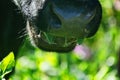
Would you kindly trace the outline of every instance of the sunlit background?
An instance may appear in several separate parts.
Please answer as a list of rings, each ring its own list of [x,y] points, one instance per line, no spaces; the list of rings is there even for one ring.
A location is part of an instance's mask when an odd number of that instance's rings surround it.
[[[29,43],[28,39],[27,38],[24,44],[25,45],[22,45],[20,51],[19,49],[19,54],[17,58],[15,72],[11,77],[11,80],[119,80],[118,77],[120,77],[120,73],[118,68],[120,66],[120,60],[118,63],[118,61],[120,58],[117,57],[120,55],[119,48],[120,50],[120,0],[100,0],[100,2],[102,6],[103,12],[103,16],[101,24],[99,29],[95,36],[85,39],[81,45],[77,45],[75,49],[71,52],[67,53],[59,53],[61,54],[54,52],[46,52],[36,48],[32,47]],[[119,66],[118,65],[119,62]]]

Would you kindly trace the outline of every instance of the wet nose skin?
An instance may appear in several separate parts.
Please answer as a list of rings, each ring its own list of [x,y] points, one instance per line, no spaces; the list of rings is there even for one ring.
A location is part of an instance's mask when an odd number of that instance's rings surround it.
[[[40,11],[39,16],[38,15],[36,22],[35,20],[35,25],[41,30],[45,31],[50,34],[56,36],[64,37],[68,37],[83,38],[93,36],[96,32],[99,26],[99,25],[101,18],[101,7],[98,1],[96,0],[91,1],[89,0],[78,0],[74,1],[68,0],[59,0],[61,1],[55,0],[50,0],[47,4],[43,9],[43,11]],[[94,21],[95,23],[95,24],[93,23]]]
[[[53,8],[54,10],[54,14],[55,12],[57,16],[58,16],[62,23],[62,26],[60,30],[54,29],[50,31],[55,34],[56,31],[59,34],[65,33],[65,35],[63,36],[67,37],[65,36],[80,38],[84,38],[89,34],[89,30],[86,29],[86,27],[95,16],[96,14],[96,3],[93,4],[93,2],[91,5],[90,1],[73,1],[75,2],[69,1],[67,1],[64,3],[59,4],[58,1],[55,5],[54,3],[55,7]],[[68,30],[70,31],[66,33],[66,30]],[[91,7],[91,8],[88,7],[92,6]],[[67,6],[62,6],[65,5]]]

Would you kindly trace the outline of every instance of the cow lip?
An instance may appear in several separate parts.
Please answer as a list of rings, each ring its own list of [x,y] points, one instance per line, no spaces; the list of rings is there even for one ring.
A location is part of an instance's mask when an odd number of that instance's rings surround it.
[[[50,51],[61,52],[68,52],[74,49],[74,48],[76,44],[77,43],[74,43],[66,47],[60,46],[59,46],[56,44],[50,44],[40,38],[37,40],[39,40],[39,44],[38,42],[37,47],[42,49],[46,51]]]
[[[73,42],[70,43],[65,43],[65,42],[63,38],[56,38],[56,37],[53,37],[55,40],[58,40],[58,43],[54,41],[52,41],[52,40],[49,42],[49,40],[48,40],[49,38],[48,37],[46,38],[46,35],[49,35],[44,32],[44,34],[43,33],[39,34],[39,37],[38,36],[35,42],[36,42],[37,47],[38,47],[44,50],[46,50],[46,51],[57,51],[57,52],[62,52],[63,51],[63,52],[69,52],[69,51],[73,50],[74,47],[75,47],[76,44],[76,40],[73,40]],[[62,39],[63,43],[59,43],[59,42],[61,42]],[[51,36],[50,36],[51,37]],[[44,37],[44,38],[43,38]],[[60,40],[59,39],[60,39]]]

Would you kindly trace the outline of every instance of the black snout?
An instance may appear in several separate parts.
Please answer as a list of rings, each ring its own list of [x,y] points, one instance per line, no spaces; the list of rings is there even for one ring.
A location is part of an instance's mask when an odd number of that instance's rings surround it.
[[[101,6],[97,0],[89,1],[91,0],[73,0],[75,1],[68,0],[64,1],[66,0],[57,1],[59,0],[51,0],[47,2],[46,2],[44,6],[43,5],[43,9],[39,10],[38,9],[38,14],[31,22],[31,24],[32,26],[38,28],[36,29],[40,31],[41,32],[39,33],[44,32],[48,35],[52,36],[52,41],[54,44],[48,42],[48,40],[42,36],[40,37],[43,41],[47,42],[46,43],[46,46],[42,46],[45,45],[45,44],[41,44],[44,43],[40,40],[39,39],[38,43],[34,43],[36,44],[40,44],[39,45],[38,47],[46,49],[51,51],[58,51],[58,49],[62,50],[61,51],[65,49],[66,47],[70,47],[73,43],[75,44],[77,43],[77,39],[83,39],[87,37],[90,37],[94,35],[98,29],[101,19],[102,13]],[[65,40],[67,41],[71,41],[66,43]],[[68,48],[71,50],[74,48]],[[59,41],[55,42],[56,40],[60,40]],[[64,46],[65,44],[69,44],[68,45]],[[56,50],[55,48],[59,47]],[[61,42],[61,44],[58,43]],[[60,39],[57,38],[59,37]],[[41,33],[40,35],[42,35]],[[73,40],[75,41],[72,41]]]
[[[17,4],[27,19],[29,24],[27,28],[28,32],[29,35],[32,41],[37,47],[42,48],[45,50],[52,51],[61,51],[67,48],[71,49],[69,50],[73,49],[73,47],[71,48],[70,47],[76,44],[78,39],[82,39],[93,36],[97,31],[98,30],[102,15],[102,11],[101,6],[98,0],[91,0],[93,1],[87,0],[47,0],[15,0]],[[68,49],[67,51],[69,51]]]

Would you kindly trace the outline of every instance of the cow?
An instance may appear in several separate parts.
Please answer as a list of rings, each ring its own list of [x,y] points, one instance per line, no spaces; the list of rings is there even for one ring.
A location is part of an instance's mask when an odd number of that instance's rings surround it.
[[[97,32],[102,16],[102,9],[100,4],[98,0],[1,0],[0,7],[1,12],[0,13],[0,60],[2,60],[9,52],[14,51],[15,55],[16,56],[21,45],[26,37],[29,36],[29,40],[30,40],[32,45],[46,51],[64,52],[68,52],[74,49],[74,48],[79,42],[79,40],[83,40],[84,38],[88,38],[93,36]],[[27,36],[23,36],[26,35],[27,33]]]

